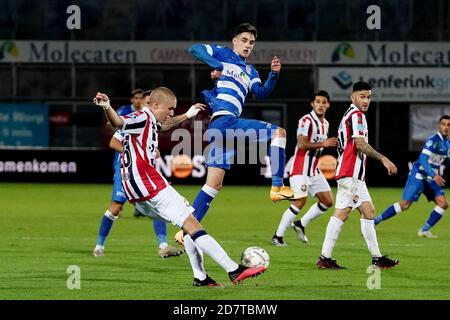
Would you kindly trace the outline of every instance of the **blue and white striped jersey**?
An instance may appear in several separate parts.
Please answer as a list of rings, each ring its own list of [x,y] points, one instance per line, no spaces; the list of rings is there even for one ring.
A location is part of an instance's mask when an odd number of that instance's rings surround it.
[[[449,157],[450,141],[445,138],[438,132],[432,136],[425,142],[424,147],[420,155],[418,160],[414,164],[411,173],[420,179],[430,179],[437,174],[441,174],[440,172],[440,168],[442,164],[448,165]]]
[[[256,70],[253,65],[247,64],[245,60],[232,50],[224,46],[196,44],[187,49],[191,54],[199,60],[207,64],[213,69],[222,71],[222,76],[215,83],[214,89],[209,91],[207,90],[202,91],[206,101],[212,112],[213,116],[217,115],[230,114],[240,117],[247,94],[251,92],[258,98],[266,98],[273,90],[279,74],[271,71],[267,80],[262,84],[259,74]]]

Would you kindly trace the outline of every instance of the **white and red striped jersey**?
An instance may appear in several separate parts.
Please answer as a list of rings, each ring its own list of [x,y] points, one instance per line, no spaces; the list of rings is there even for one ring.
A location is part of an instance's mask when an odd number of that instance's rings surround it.
[[[123,142],[122,165],[121,171],[122,177],[122,184],[130,202],[147,200],[155,196],[162,190],[169,185],[165,178],[154,168],[158,145],[158,132],[157,121],[151,111],[146,106],[140,111],[136,111],[123,117],[125,123],[122,128],[121,131],[124,136]]]
[[[338,131],[338,164],[336,170],[336,180],[346,177],[351,177],[363,181],[365,178],[365,172],[367,156],[363,153],[358,151],[354,138],[364,138],[367,143],[368,141],[368,127],[365,115],[353,103],[345,113],[341,121]]]
[[[318,117],[314,111],[302,117],[299,121],[297,133],[297,137],[302,136],[307,136],[310,143],[316,143],[325,141],[328,137],[329,125],[328,121],[324,118],[323,123]],[[320,173],[318,166],[319,159],[324,148],[309,150],[301,150],[296,147],[295,152],[295,157],[291,169],[291,176],[296,175],[314,176]]]

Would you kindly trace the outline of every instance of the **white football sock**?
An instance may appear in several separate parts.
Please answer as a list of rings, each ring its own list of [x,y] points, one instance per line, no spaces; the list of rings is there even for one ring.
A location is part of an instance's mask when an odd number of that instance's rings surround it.
[[[159,249],[164,249],[168,247],[169,246],[167,242],[161,242],[163,243],[159,244]]]
[[[197,246],[204,252],[207,254],[216,262],[227,272],[235,271],[238,267],[238,264],[233,261],[230,258],[224,250],[215,239],[208,234],[204,233],[196,237],[196,234],[193,235],[194,241]]]
[[[344,222],[337,218],[333,216],[331,216],[329,222],[327,226],[325,238],[323,243],[322,252],[322,256],[327,257],[325,258],[330,258],[332,257],[332,253],[340,232],[341,228],[344,223]]]
[[[193,241],[190,236],[186,234],[183,238],[184,240],[184,244],[185,250],[189,258],[190,262],[194,275],[194,277],[200,280],[202,280],[206,279],[206,272],[203,263],[203,253]]]
[[[378,245],[376,232],[375,227],[374,220],[360,219],[361,223],[361,231],[364,238],[367,244],[370,253],[371,253],[372,257],[380,257],[382,256]]]
[[[323,204],[318,202],[319,203],[316,203],[312,206],[309,209],[303,216],[300,221],[301,221],[302,226],[305,227],[313,220],[325,213],[328,208],[324,205]]]
[[[276,232],[276,236],[279,237],[283,237],[287,229],[291,224],[293,222],[299,211],[299,209],[293,205],[292,205],[287,209],[286,209],[281,219],[280,223]]]

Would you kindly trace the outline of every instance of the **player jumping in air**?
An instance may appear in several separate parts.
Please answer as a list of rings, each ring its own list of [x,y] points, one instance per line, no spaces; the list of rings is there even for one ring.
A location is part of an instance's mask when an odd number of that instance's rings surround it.
[[[412,203],[418,201],[422,192],[427,197],[428,201],[434,201],[436,205],[425,224],[418,232],[419,237],[436,238],[437,236],[431,233],[430,228],[434,226],[442,217],[448,206],[448,202],[443,189],[445,182],[442,176],[441,167],[444,163],[447,167],[450,163],[449,153],[450,147],[450,143],[448,139],[450,128],[450,116],[444,115],[439,120],[439,125],[438,132],[429,138],[425,143],[419,158],[413,165],[408,177],[401,201],[395,203],[389,207],[380,215],[375,218],[375,225],[394,216],[399,213],[408,209]]]
[[[199,60],[212,68],[211,77],[215,82],[213,90],[201,92],[212,113],[212,117],[206,133],[219,132],[222,136],[210,140],[209,151],[206,161],[207,167],[207,176],[205,184],[197,195],[193,204],[196,217],[200,222],[207,212],[211,203],[222,187],[226,170],[230,169],[232,160],[235,154],[235,148],[225,148],[227,131],[232,131],[237,138],[245,136],[248,131],[252,131],[256,133],[250,143],[271,141],[270,150],[270,161],[272,173],[272,187],[270,191],[270,199],[274,201],[285,200],[294,200],[296,196],[291,189],[283,184],[285,161],[286,131],[281,127],[259,120],[240,118],[246,97],[250,92],[258,98],[266,98],[273,90],[277,81],[281,68],[280,60],[275,56],[271,63],[271,72],[263,85],[258,73],[254,67],[246,62],[253,50],[257,36],[257,29],[249,23],[243,23],[237,27],[232,41],[233,49],[216,45],[195,44],[188,49],[189,53]],[[177,233],[177,239],[181,239],[181,234]]]

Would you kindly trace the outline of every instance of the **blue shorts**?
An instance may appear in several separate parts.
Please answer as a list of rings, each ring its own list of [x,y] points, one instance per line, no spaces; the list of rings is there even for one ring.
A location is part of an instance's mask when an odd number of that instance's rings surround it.
[[[128,200],[128,199],[124,191],[121,179],[120,168],[118,169],[120,170],[116,170],[114,176],[114,182],[112,196],[112,201],[123,204],[124,203]]]
[[[422,179],[418,179],[415,177],[415,173],[410,173],[403,193],[403,199],[412,202],[416,202],[419,198],[422,193],[426,196],[427,200],[430,201],[434,200],[436,197],[445,195],[443,189],[433,180]]]
[[[271,138],[278,126],[262,121],[258,120],[237,118],[231,115],[222,115],[212,120],[207,129],[205,135],[209,143],[207,154],[206,165],[209,167],[215,167],[229,170],[234,162],[234,157],[236,153],[236,146],[244,142],[255,143],[267,143]],[[251,163],[253,154],[247,158],[243,157]],[[260,146],[257,148],[250,148],[250,150],[257,150]],[[254,156],[258,157],[258,154]]]

